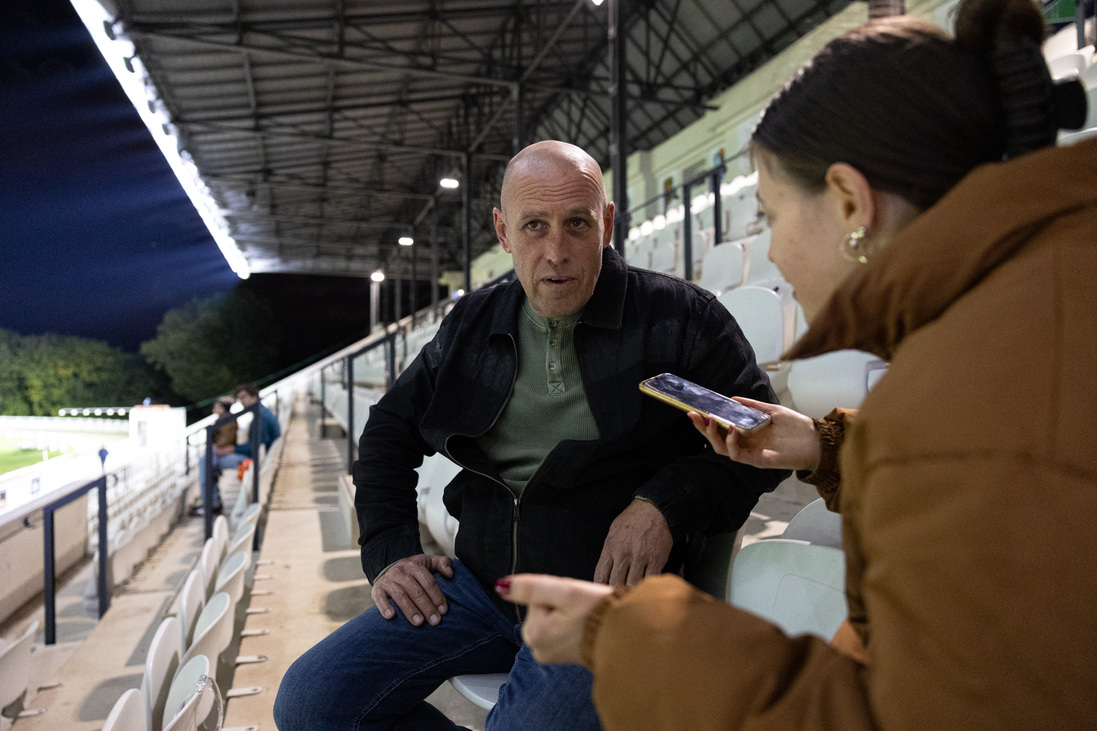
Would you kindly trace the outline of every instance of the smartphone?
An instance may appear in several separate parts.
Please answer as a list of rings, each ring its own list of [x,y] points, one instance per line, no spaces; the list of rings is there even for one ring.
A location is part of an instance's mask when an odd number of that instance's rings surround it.
[[[768,425],[770,420],[769,414],[744,405],[728,397],[675,375],[665,373],[642,381],[638,386],[642,392],[687,412],[694,411],[706,416],[711,416],[725,429],[735,426],[742,434],[750,434]]]

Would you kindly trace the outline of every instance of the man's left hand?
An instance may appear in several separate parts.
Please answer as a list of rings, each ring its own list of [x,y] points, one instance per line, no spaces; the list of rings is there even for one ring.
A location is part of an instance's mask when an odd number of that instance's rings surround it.
[[[636,585],[646,576],[661,573],[669,557],[674,542],[666,520],[659,509],[652,503],[642,500],[633,500],[631,504],[616,518],[609,530],[594,576],[594,582],[612,585]]]

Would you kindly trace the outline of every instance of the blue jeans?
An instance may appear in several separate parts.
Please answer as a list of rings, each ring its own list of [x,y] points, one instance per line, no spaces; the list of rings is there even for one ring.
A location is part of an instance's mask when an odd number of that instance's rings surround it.
[[[274,717],[279,731],[360,731],[364,729],[414,729],[418,731],[459,728],[424,699],[451,676],[462,674],[510,672],[508,682],[501,688],[499,701],[487,718],[487,729],[503,731],[553,729],[568,731],[601,729],[591,697],[592,675],[582,666],[538,664],[521,642],[520,626],[501,612],[466,568],[455,559],[453,580],[435,575],[448,601],[448,611],[437,626],[412,626],[398,610],[395,619],[385,620],[374,606],[342,626],[293,663],[282,680],[274,706]]]
[[[236,468],[247,458],[234,452],[227,455],[220,456],[215,453],[213,454],[214,462],[222,471]],[[216,508],[221,506],[222,501],[218,481],[214,480],[211,491],[211,508]],[[199,484],[200,490],[205,481],[206,467],[205,456],[203,454],[199,460]]]

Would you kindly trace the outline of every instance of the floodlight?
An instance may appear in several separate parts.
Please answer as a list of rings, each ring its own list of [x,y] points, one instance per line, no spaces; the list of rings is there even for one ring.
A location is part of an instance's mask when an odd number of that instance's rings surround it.
[[[458,180],[454,178],[450,177],[445,177],[440,180],[439,185],[444,188],[449,189],[454,189],[458,188],[460,184]]]
[[[404,246],[409,246],[413,245],[414,241],[412,237],[408,236],[403,236],[398,239],[399,245]]]
[[[371,281],[379,283],[385,280],[385,276],[384,274],[380,269],[371,274]]]

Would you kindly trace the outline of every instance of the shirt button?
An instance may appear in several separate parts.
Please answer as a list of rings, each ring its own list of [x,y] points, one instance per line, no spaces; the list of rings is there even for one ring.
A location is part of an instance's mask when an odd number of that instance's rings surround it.
[[[558,321],[553,319],[549,319],[548,324],[550,328],[556,328],[558,324]]]
[[[551,371],[555,371],[556,369],[556,364],[554,363],[550,363],[549,366],[549,370]]]
[[[551,346],[555,346],[557,343],[558,342],[554,339],[550,339],[549,343]]]

